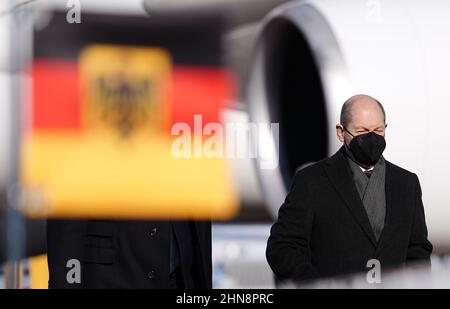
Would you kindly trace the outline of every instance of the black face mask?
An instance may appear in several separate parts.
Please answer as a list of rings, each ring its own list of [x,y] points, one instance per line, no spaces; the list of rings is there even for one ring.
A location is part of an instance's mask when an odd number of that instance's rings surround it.
[[[367,166],[372,166],[376,164],[380,158],[386,146],[385,138],[384,137],[373,132],[371,132],[355,136],[352,134],[344,127],[344,130],[348,132],[353,138],[348,147],[350,151],[354,158],[357,162]]]

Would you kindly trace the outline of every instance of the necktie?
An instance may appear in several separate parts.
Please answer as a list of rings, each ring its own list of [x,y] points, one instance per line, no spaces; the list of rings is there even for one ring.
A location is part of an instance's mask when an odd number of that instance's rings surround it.
[[[368,178],[370,178],[372,174],[372,171],[374,170],[368,170],[364,171],[364,172]]]

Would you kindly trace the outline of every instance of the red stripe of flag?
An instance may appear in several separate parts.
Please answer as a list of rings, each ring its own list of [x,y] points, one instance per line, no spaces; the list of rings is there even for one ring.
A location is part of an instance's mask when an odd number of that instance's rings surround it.
[[[78,62],[69,60],[37,59],[33,63],[32,71],[33,81],[33,106],[32,110],[33,128],[38,129],[81,129],[78,69]],[[203,123],[212,122],[219,122],[219,111],[234,94],[234,84],[230,72],[222,68],[209,68],[190,66],[176,66],[173,70],[173,90],[171,106],[171,123],[180,122],[185,122],[193,126],[193,118],[196,113],[202,115]]]

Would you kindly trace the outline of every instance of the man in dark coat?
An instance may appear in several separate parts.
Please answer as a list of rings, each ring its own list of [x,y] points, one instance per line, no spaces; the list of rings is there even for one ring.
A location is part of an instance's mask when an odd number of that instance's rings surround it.
[[[383,158],[382,154],[386,145],[384,137],[386,128],[384,108],[376,99],[365,95],[357,95],[346,101],[342,109],[340,123],[336,125],[337,138],[344,144],[339,151],[331,157],[298,171],[294,178],[291,189],[279,211],[278,221],[272,227],[266,250],[267,260],[278,279],[298,281],[339,275],[356,272],[368,272],[367,263],[373,259],[378,260],[381,270],[417,261],[429,265],[432,246],[428,240],[421,189],[417,175],[395,165]]]
[[[211,222],[173,221],[150,222],[146,221],[110,221],[90,220],[84,221],[48,220],[47,227],[47,237],[49,276],[49,288],[185,288],[189,289],[198,288],[212,288],[211,235]]]

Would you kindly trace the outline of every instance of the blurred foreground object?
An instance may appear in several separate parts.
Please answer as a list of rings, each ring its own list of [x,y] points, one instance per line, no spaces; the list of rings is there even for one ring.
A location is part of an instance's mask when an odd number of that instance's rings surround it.
[[[29,266],[30,288],[33,289],[48,289],[48,284],[49,276],[47,264],[47,255],[39,255],[29,259]]]
[[[276,6],[290,0],[168,0],[143,0],[144,7],[151,16],[157,16],[161,14],[178,13],[188,14],[197,13],[211,13],[224,12],[228,18],[228,26],[235,26],[244,23],[257,22],[269,11]]]
[[[68,24],[64,13],[54,11],[48,25],[35,33],[34,59],[31,71],[33,79],[33,102],[31,122],[24,133],[21,174],[24,188],[21,198],[21,209],[30,216],[110,218],[167,218],[228,219],[233,217],[238,209],[237,201],[227,161],[222,158],[177,158],[173,153],[173,142],[177,136],[171,136],[171,125],[182,122],[191,125],[195,115],[201,115],[205,122],[219,121],[219,109],[232,95],[232,78],[222,64],[220,48],[221,16],[202,16],[192,21],[192,15],[188,18],[152,19],[146,17],[84,14],[82,23],[78,25]],[[195,38],[195,45],[189,42]]]
[[[282,285],[281,288],[299,288],[322,289],[446,289],[450,288],[450,259],[447,257],[437,258],[431,260],[433,265],[431,273],[428,265],[424,266],[418,264],[405,268],[391,269],[385,270],[381,267],[380,283],[370,283],[367,277],[372,275],[360,274],[325,279],[297,285],[291,284]]]

